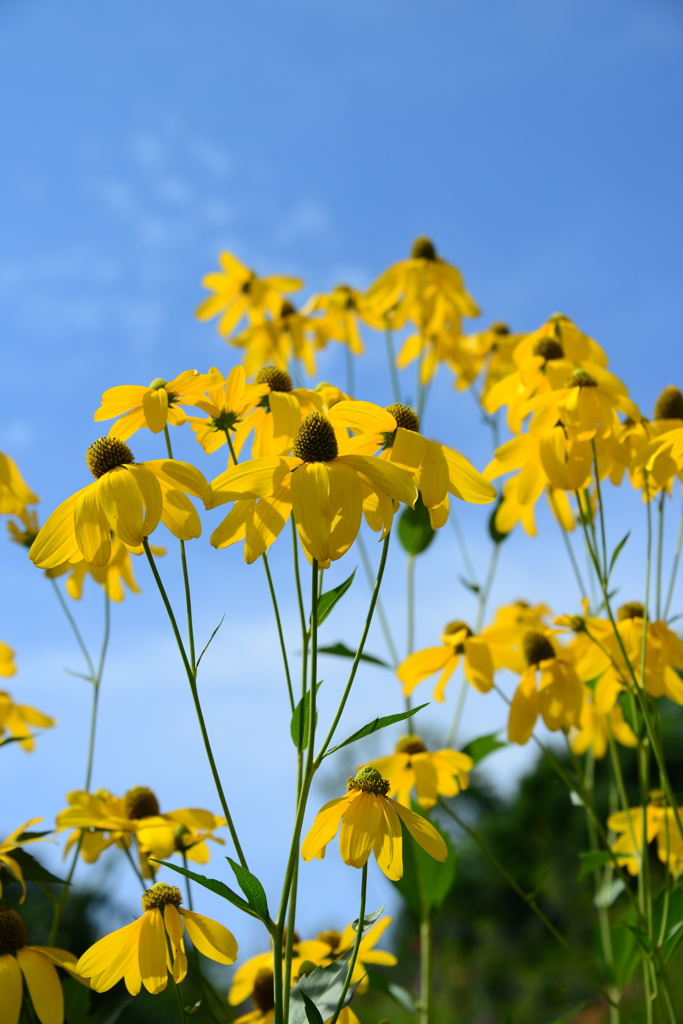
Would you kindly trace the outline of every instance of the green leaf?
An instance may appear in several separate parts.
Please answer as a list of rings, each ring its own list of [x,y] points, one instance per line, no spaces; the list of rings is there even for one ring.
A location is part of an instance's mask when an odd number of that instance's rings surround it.
[[[396,984],[391,982],[383,975],[373,968],[368,968],[367,972],[370,988],[375,991],[381,992],[394,1000],[398,1006],[411,1016],[416,1017],[417,1010],[414,998],[410,992],[404,988]]]
[[[582,880],[605,865],[613,863],[613,856],[609,851],[603,850],[581,852],[579,855],[581,862],[578,879]]]
[[[637,921],[637,914],[634,907],[629,907],[620,922],[612,931],[612,943],[613,963],[611,969],[608,973],[612,975],[611,979],[616,988],[621,990],[628,984],[636,970],[640,961],[640,953],[636,939],[631,929],[631,922]]]
[[[350,577],[337,587],[320,595],[317,608],[317,619],[318,627],[327,618],[335,606],[348,590],[353,582],[356,570],[354,570]]]
[[[664,924],[664,935],[662,945],[662,956],[666,964],[683,938],[683,888],[679,887],[670,894],[667,907],[665,897],[665,890],[661,891],[653,904],[653,931],[655,935],[661,935],[664,912],[666,916]]]
[[[250,905],[236,893],[226,885],[218,880],[212,879],[170,862],[162,861],[149,857],[151,861],[158,863],[192,880],[223,898],[245,912],[255,917],[260,917]]]
[[[322,653],[354,659],[356,656],[356,652],[347,647],[343,643],[339,642],[333,645],[324,647],[318,647],[318,654]],[[374,656],[364,653],[360,654],[360,660],[381,666],[390,669],[391,667],[388,663]]]
[[[88,1024],[90,1016],[90,990],[72,977],[66,977],[63,982],[64,1006],[64,1016],[65,1024]]]
[[[379,717],[358,730],[341,743],[336,746],[331,748],[326,752],[325,757],[329,756],[338,750],[364,737],[382,729],[388,726],[411,717],[424,708],[428,706],[429,702],[408,711],[389,716]]]
[[[20,736],[11,736],[0,742],[0,747],[12,744],[12,743],[19,742],[23,739],[29,738],[26,736],[24,737]]]
[[[20,868],[25,881],[40,884],[57,884],[64,885],[65,881],[52,874],[33,856],[21,848],[12,851],[11,855]],[[16,881],[13,874],[3,867],[0,871],[0,877],[4,881],[9,880]]]
[[[303,977],[291,991],[290,1002],[289,1024],[306,1024],[310,1021],[303,996],[307,996],[319,1012],[323,1021],[327,1021],[333,1015],[342,992],[347,972],[347,957],[324,967],[317,967],[307,976]],[[349,987],[345,1001],[345,1006],[349,1001],[358,984]]]
[[[630,530],[617,545],[612,554],[608,574],[608,578],[613,569],[618,557],[629,538],[630,534]]]
[[[549,1024],[570,1024],[587,1004],[585,1000],[578,1004],[564,1016],[553,1021]]]
[[[478,584],[470,582],[464,576],[459,576],[458,581],[467,589],[476,594],[480,593],[481,588]]]
[[[496,526],[495,521],[497,513],[503,501],[503,493],[501,491],[495,504],[490,514],[488,522],[488,531],[491,539],[495,545],[500,545],[509,535],[509,533],[502,533]]]
[[[213,631],[207,642],[201,652],[197,660],[196,664],[196,668],[198,668],[201,661],[208,648],[221,627],[223,622],[225,618],[225,614],[224,614],[217,626]]]
[[[240,864],[228,857],[227,859],[247,900],[249,905],[263,921],[269,922],[269,914],[266,895],[262,884],[257,877]]]
[[[463,753],[469,755],[476,764],[492,753],[499,749],[506,747],[508,744],[497,739],[497,733],[493,733],[472,739],[463,749]]]
[[[406,507],[399,518],[398,529],[399,539],[405,551],[413,557],[425,552],[434,539],[435,531],[431,525],[429,511],[423,503],[422,497],[420,493],[413,509]]]
[[[307,1021],[311,1024],[324,1024],[323,1018],[318,1010],[316,1005],[306,993],[302,991],[301,993],[301,997],[304,1003]]]
[[[305,695],[296,707],[291,719],[290,728],[290,733],[295,746],[299,750],[303,750],[308,744],[310,727],[310,691],[307,691]],[[319,688],[322,684],[322,680],[316,684],[316,695]],[[317,720],[317,710],[316,712],[316,722]]]
[[[445,841],[449,853],[445,862],[437,862],[411,837],[404,835],[403,850],[403,862],[404,872],[402,878],[393,883],[411,910],[420,918],[422,909],[421,893],[429,911],[438,910],[446,898],[455,880],[457,872],[457,853],[448,834],[441,829],[435,822],[429,821]],[[413,810],[427,820],[431,820],[423,810],[414,804]]]
[[[380,918],[387,904],[383,904],[379,909],[364,916],[363,921],[363,934]],[[354,931],[358,931],[359,919],[357,919],[352,922],[352,927]]]

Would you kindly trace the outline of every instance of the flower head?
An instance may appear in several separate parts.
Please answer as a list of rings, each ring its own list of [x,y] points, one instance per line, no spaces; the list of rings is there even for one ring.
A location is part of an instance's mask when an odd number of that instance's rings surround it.
[[[214,961],[228,966],[237,958],[237,943],[233,936],[223,925],[204,916],[181,907],[181,892],[177,887],[158,882],[143,893],[142,902],[144,913],[139,919],[96,942],[78,961],[78,971],[91,981],[91,987],[98,992],[107,991],[123,977],[128,993],[136,996],[143,985],[153,995],[166,989],[169,968],[176,983],[181,983],[187,972],[187,959],[184,946],[183,926],[197,950]]]
[[[436,673],[441,672],[434,691],[434,700],[441,702],[445,701],[445,689],[461,658],[463,658],[465,678],[477,690],[483,694],[492,688],[494,665],[491,652],[483,636],[475,636],[466,622],[455,620],[446,625],[441,638],[443,644],[414,652],[408,656],[397,669],[397,676],[403,684],[403,694],[408,697],[420,682]]]
[[[416,790],[418,803],[425,809],[433,808],[440,794],[451,798],[469,786],[468,774],[475,765],[471,757],[454,750],[446,749],[430,752],[419,736],[408,735],[401,738],[396,745],[394,754],[369,762],[390,784],[389,794],[405,807],[410,808],[412,790]]]
[[[264,382],[247,385],[246,374],[243,367],[239,366],[233,368],[225,380],[215,367],[210,372],[214,381],[208,389],[208,397],[198,399],[195,404],[200,409],[207,414],[208,418],[188,417],[188,421],[198,440],[208,455],[227,443],[227,435],[235,431],[246,415],[254,409],[262,398],[269,393],[270,387]]]
[[[430,856],[439,861],[446,861],[448,851],[445,842],[433,826],[421,816],[387,796],[391,784],[373,766],[366,766],[348,781],[346,795],[326,803],[318,814],[302,845],[301,851],[304,861],[324,857],[326,845],[335,837],[341,822],[340,849],[343,862],[355,867],[363,867],[373,851],[381,869],[388,878],[396,880],[402,877],[403,865],[401,821],[414,839]]]
[[[0,514],[7,514],[20,515],[26,505],[38,502],[39,498],[26,484],[14,460],[0,452]]]
[[[214,387],[220,375],[215,369],[206,374],[201,374],[194,370],[187,370],[169,382],[162,378],[155,378],[148,387],[131,385],[113,387],[103,393],[101,405],[94,414],[95,422],[118,417],[109,430],[109,435],[125,441],[141,428],[146,427],[154,433],[160,433],[167,424],[180,425],[186,421],[186,416],[179,405],[196,405],[208,389]]]
[[[207,320],[219,314],[218,332],[227,336],[246,315],[253,322],[263,321],[266,313],[276,316],[281,306],[283,295],[300,289],[304,283],[301,279],[289,277],[275,276],[260,278],[233,255],[224,251],[218,255],[221,271],[208,274],[202,280],[202,285],[213,293],[202,302],[196,312],[198,319]]]
[[[0,691],[0,745],[2,745],[2,738],[6,730],[18,741],[24,750],[29,751],[34,750],[35,742],[30,727],[49,728],[56,725],[56,719],[29,705],[15,702],[10,694],[5,691]]]
[[[529,630],[522,637],[522,646],[527,665],[511,703],[508,727],[509,741],[524,744],[529,740],[537,719],[540,713],[547,728],[553,731],[579,725],[583,701],[583,687],[573,663],[571,650],[557,647],[551,631]]]

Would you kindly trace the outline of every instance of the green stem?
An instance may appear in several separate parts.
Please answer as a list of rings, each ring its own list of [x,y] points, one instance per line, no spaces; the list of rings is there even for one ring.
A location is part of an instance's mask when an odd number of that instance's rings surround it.
[[[346,366],[347,390],[349,397],[353,397],[355,388],[354,375],[353,354],[349,348],[348,330],[346,330],[345,358]]]
[[[395,355],[393,341],[393,333],[387,322],[385,326],[385,338],[387,354],[393,397],[395,403],[400,403],[401,399],[399,379],[395,361]]]
[[[148,538],[144,537],[143,546],[154,577],[168,615],[189,683],[206,753],[227,826],[230,832],[236,852],[243,867],[249,869],[238,838],[217,768],[203,714],[197,688],[196,675],[188,659],[173,610],[157,568],[153,555],[149,546]]]
[[[291,710],[293,713],[295,709],[295,704],[291,679],[286,648],[279,609],[273,582],[269,566],[267,554],[264,551],[262,558],[267,578],[272,603],[275,615],[278,635],[283,661]]]
[[[656,620],[660,620],[661,616],[662,583],[663,569],[663,550],[665,499],[666,492],[662,491],[660,498],[658,509],[658,527],[657,550],[656,579]]]
[[[680,518],[676,545],[666,602],[664,610],[664,619],[667,620],[672,600],[681,554],[683,547],[683,509]]]
[[[377,613],[380,624],[388,651],[392,662],[392,666],[395,670],[401,662],[401,660],[392,637],[390,626],[380,598],[377,599]],[[358,533],[357,542],[367,579],[370,587],[374,587],[374,575],[364,541],[360,532]]]
[[[62,889],[59,902],[54,913],[48,941],[48,947],[54,947],[57,940],[59,927],[66,907],[71,883],[74,873],[83,840],[83,831],[81,831],[71,862],[67,876]]]
[[[415,557],[408,553],[406,566],[407,570],[406,583],[407,620],[406,641],[406,655],[410,655],[414,649],[415,611]]]
[[[62,609],[74,634],[75,638],[87,665],[91,682],[95,676],[95,671],[94,666],[82,636],[57,583],[54,578],[48,577]]]
[[[557,513],[557,506],[552,492],[548,491],[550,502],[552,507],[555,512],[555,517],[559,527],[571,565],[575,575],[580,593],[582,597],[588,597],[588,592],[581,575],[576,557],[573,551],[569,537],[561,522]]]
[[[465,537],[454,509],[451,505],[449,518],[452,524],[460,551],[461,556],[470,582],[474,583],[476,579],[476,575],[473,564],[468,551]]]
[[[591,441],[592,446],[595,477],[596,492],[597,494],[603,556],[603,576],[606,581],[608,580],[608,560],[606,534],[606,524],[603,504],[600,483],[600,479],[596,448],[594,438]]]
[[[365,915],[367,880],[367,860],[362,869],[360,906],[356,936],[348,966],[344,984],[333,1016],[327,1024],[336,1024],[345,1002],[358,956],[363,934]]]

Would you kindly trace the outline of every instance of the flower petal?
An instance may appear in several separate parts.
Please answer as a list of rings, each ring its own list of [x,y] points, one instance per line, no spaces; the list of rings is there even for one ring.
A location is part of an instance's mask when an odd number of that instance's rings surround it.
[[[431,856],[438,861],[444,862],[449,854],[446,844],[442,837],[432,825],[425,819],[411,810],[393,801],[392,806],[403,822],[417,843]]]
[[[298,531],[303,545],[308,551],[311,557],[321,563],[327,562],[330,557],[329,547],[331,523],[336,510],[332,510],[330,500],[330,476],[328,463],[312,462],[314,463],[302,463],[292,475],[291,482],[292,506]]]
[[[95,991],[103,992],[113,987],[125,974],[130,960],[134,958],[137,962],[137,953],[140,929],[143,921],[142,917],[102,938],[83,954],[77,963],[77,970],[84,977],[91,979],[91,986]]]
[[[157,433],[161,432],[166,424],[168,415],[168,394],[165,387],[161,387],[155,390],[148,390],[143,394],[142,403],[146,424],[152,432]]]
[[[221,924],[209,918],[181,907],[179,911],[181,915],[190,938],[197,950],[216,962],[227,965],[234,963],[237,957],[238,949],[237,943],[231,932]]]
[[[18,1024],[23,998],[23,988],[21,970],[15,957],[10,954],[5,954],[0,957],[0,992],[2,996],[0,1003],[0,1024]]]
[[[442,446],[442,451],[447,462],[449,471],[449,491],[457,497],[468,502],[478,504],[487,504],[495,500],[497,491],[470,463],[465,457],[446,446]],[[500,448],[495,453],[500,462]]]
[[[35,1012],[42,1024],[63,1024],[64,1010],[64,1003],[62,987],[56,969],[49,959],[39,952],[29,947],[24,947],[16,952],[17,959],[27,984]]]
[[[205,504],[209,509],[229,501],[247,497],[270,497],[283,482],[286,475],[298,464],[298,460],[277,456],[251,460],[232,467],[221,474],[212,481]]]
[[[81,491],[74,510],[74,527],[78,546],[85,560],[99,566],[105,566],[109,560],[111,553],[110,525],[101,504],[99,490],[100,479]]]
[[[112,530],[128,545],[135,547],[141,545],[144,534],[142,529],[143,519],[142,499],[134,478],[122,465],[104,474],[98,482],[99,496],[102,508]]]
[[[145,511],[142,526],[143,536],[149,536],[156,528],[160,519],[163,505],[162,490],[158,480],[152,472],[144,465],[135,464],[126,467],[127,472],[132,476],[142,497]]]
[[[412,507],[417,499],[417,488],[410,475],[399,467],[393,465],[389,462],[371,456],[355,455],[344,455],[339,457],[339,461],[352,467],[357,471],[367,476],[375,489],[379,489],[394,499],[404,502]]]
[[[79,556],[80,550],[76,540],[74,520],[74,512],[77,501],[87,488],[77,492],[57,507],[43,525],[29,551],[29,557],[38,568],[54,568]]]
[[[320,854],[328,843],[336,836],[340,821],[345,812],[352,797],[350,792],[343,796],[335,799],[324,805],[318,813],[311,827],[302,844],[301,855],[305,861],[309,861]]]
[[[384,798],[374,793],[369,793],[356,791],[356,796],[349,804],[342,821],[340,837],[340,853],[345,863],[355,867],[364,866],[377,840],[384,835],[384,817],[381,802]]]
[[[168,976],[166,935],[163,918],[159,907],[144,912],[140,932],[138,946],[138,962],[143,985],[150,993],[156,994],[166,988]]]

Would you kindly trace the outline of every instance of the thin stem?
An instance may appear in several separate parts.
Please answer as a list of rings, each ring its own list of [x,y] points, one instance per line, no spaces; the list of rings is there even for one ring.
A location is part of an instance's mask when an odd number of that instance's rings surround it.
[[[298,546],[298,538],[295,519],[293,513],[290,517],[291,523],[293,546],[294,571],[297,596],[297,601],[299,610],[302,634],[304,636],[308,636],[308,629],[304,607],[299,567]]]
[[[663,567],[663,549],[664,527],[665,499],[666,492],[662,490],[658,508],[658,527],[657,550],[656,577],[656,620],[660,620],[661,616],[662,583]]]
[[[406,632],[406,655],[410,655],[414,649],[415,613],[415,560],[414,556],[409,554],[407,557],[406,567],[407,571],[406,580],[407,627]]]
[[[148,886],[133,858],[129,847],[124,840],[119,844],[121,849],[123,849],[125,855],[144,892],[148,887]]]
[[[95,678],[95,669],[84,641],[75,620],[72,615],[57,583],[54,578],[48,577],[62,609],[74,634],[77,643],[86,662],[91,680]]]
[[[187,1019],[181,996],[179,983],[176,983],[175,979],[172,979],[173,987],[175,991],[180,1017],[182,1024],[186,1024]]]
[[[227,826],[230,832],[236,852],[243,867],[248,868],[247,862],[239,842],[215,761],[198,694],[195,672],[189,662],[172,608],[146,537],[143,540],[143,546],[169,618],[189,683],[206,753]]]
[[[345,347],[346,376],[347,382],[347,392],[350,397],[353,397],[355,389],[354,373],[353,354],[350,349],[348,341],[348,329],[346,332],[347,335]]]
[[[401,399],[399,379],[395,361],[395,356],[392,331],[387,322],[385,328],[385,338],[391,383],[394,402],[400,403]]]
[[[362,872],[360,902],[360,906],[356,936],[350,959],[348,965],[347,972],[342,990],[333,1016],[328,1024],[336,1024],[344,1005],[357,959],[363,933],[365,913],[367,882],[367,860],[362,868]]]
[[[680,518],[676,545],[673,562],[666,603],[664,609],[664,620],[668,619],[669,612],[673,596],[674,590],[681,554],[683,547],[683,509]]]
[[[460,526],[455,510],[451,506],[449,518],[452,524],[465,568],[469,578],[470,582],[474,583],[476,579],[476,573],[468,551],[464,534]]]
[[[89,793],[91,783],[93,767],[99,697],[100,687],[109,640],[110,632],[110,601],[105,589],[104,632],[97,673],[93,680],[93,695],[89,736],[87,762],[85,781],[85,790]]]
[[[555,513],[555,517],[558,524],[573,571],[576,578],[581,597],[588,597],[588,591],[583,581],[575,555],[567,532],[560,521],[554,496],[551,491],[548,491],[549,499],[552,507]]]
[[[278,604],[269,565],[267,554],[264,551],[262,558],[267,578],[271,599],[273,605],[285,673],[291,710],[294,712],[295,708],[295,704],[291,679],[286,648]]]
[[[83,840],[83,831],[81,831],[72,859],[67,876],[62,889],[59,902],[54,913],[48,941],[48,947],[54,947],[57,940],[59,927],[67,904],[70,887],[76,866]]]
[[[189,577],[184,540],[180,539],[179,542],[180,546],[182,570],[186,605],[189,651],[189,659],[194,674],[196,675],[196,660],[191,597]],[[169,459],[174,460],[168,425],[164,425],[164,432],[167,451]]]
[[[606,524],[600,484],[600,480],[597,453],[594,438],[591,441],[592,446],[595,475],[595,482],[598,501],[598,506],[600,525],[603,556],[603,576],[606,582],[608,581],[608,572],[606,532]]]
[[[401,661],[392,636],[390,626],[380,598],[378,596],[377,605],[377,614],[391,660],[393,669],[397,668]],[[371,589],[374,585],[374,575],[364,541],[360,532],[357,537],[357,542],[367,579]]]

